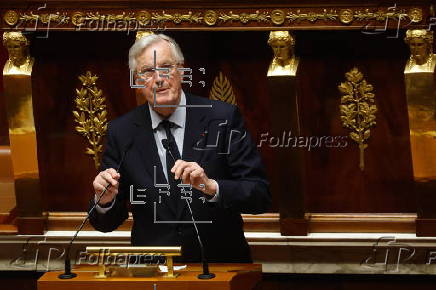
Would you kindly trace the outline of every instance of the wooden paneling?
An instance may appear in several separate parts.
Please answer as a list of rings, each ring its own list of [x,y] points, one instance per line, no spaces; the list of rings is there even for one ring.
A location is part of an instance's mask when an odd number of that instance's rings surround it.
[[[294,233],[301,231],[300,227],[304,227],[305,231],[314,232],[351,232],[382,233],[386,232],[415,233],[415,228],[416,214],[313,214],[306,214],[306,221],[303,225],[300,221],[294,221],[291,226],[298,227],[294,229]],[[244,232],[271,232],[275,233],[280,232],[280,223],[279,214],[275,213],[270,214],[250,215],[243,215],[244,227]],[[47,229],[56,231],[75,230],[81,223],[86,216],[84,212],[49,212],[47,220]],[[117,230],[130,231],[133,221],[131,215]],[[93,230],[92,225],[86,224],[83,230]]]
[[[404,65],[408,55],[407,48],[402,39],[402,34],[397,38],[390,38],[393,32],[376,35],[365,34],[360,31],[352,32],[302,32],[297,35],[298,52],[301,58],[302,117],[305,136],[347,136],[349,131],[341,127],[339,107],[340,95],[337,86],[346,79],[344,74],[356,66],[363,73],[366,80],[374,86],[375,100],[378,110],[376,114],[377,125],[371,129],[371,134],[365,154],[365,171],[359,169],[359,153],[357,145],[348,137],[346,147],[326,147],[316,148],[306,152],[306,185],[305,200],[307,212],[374,212],[416,212],[416,202],[412,192],[412,175],[406,102],[403,73]]]
[[[112,119],[126,112],[135,106],[135,97],[129,87],[129,76],[126,57],[129,45],[133,40],[133,35],[127,35],[123,33],[103,33],[99,34],[78,32],[74,33],[59,33],[51,32],[48,38],[34,38],[32,53],[36,59],[33,81],[35,116],[38,138],[38,153],[42,191],[44,195],[46,208],[50,210],[85,210],[92,193],[92,181],[97,171],[91,158],[84,154],[87,142],[84,138],[76,133],[72,112],[75,108],[74,104],[75,90],[82,85],[77,76],[84,74],[88,69],[99,77],[96,84],[107,99],[108,118]]]
[[[417,210],[411,184],[412,177],[406,105],[402,72],[408,53],[401,30],[399,38],[391,38],[395,31],[369,35],[358,31],[296,31],[297,44],[296,51],[301,60],[298,79],[298,88],[303,125],[303,137],[318,136],[345,136],[349,134],[340,124],[339,108],[340,96],[336,86],[345,79],[344,74],[354,66],[358,66],[369,83],[373,84],[378,108],[376,127],[371,129],[371,135],[365,155],[366,167],[364,172],[359,171],[357,146],[349,139],[346,148],[316,148],[309,151],[305,148],[289,148],[289,150],[303,150],[306,163],[306,173],[304,195],[305,212],[318,213],[413,213]],[[87,145],[84,139],[75,132],[72,114],[75,91],[80,85],[77,77],[88,69],[99,76],[97,86],[102,89],[107,101],[110,120],[128,111],[136,105],[134,93],[129,87],[127,64],[127,52],[135,36],[122,32],[50,32],[48,38],[41,38],[40,34],[33,35],[31,53],[36,59],[33,75],[35,116],[39,143],[38,154],[45,209],[49,211],[85,211],[92,193],[91,183],[96,173],[92,160],[83,152]],[[176,38],[185,52],[187,67],[193,68],[194,85],[186,90],[207,97],[215,76],[221,71],[228,77],[236,95],[238,104],[246,120],[247,127],[255,142],[259,143],[261,133],[270,132],[271,103],[275,101],[269,94],[266,79],[266,72],[272,54],[266,42],[269,34],[265,31],[237,32],[182,32],[174,31],[166,33]],[[278,167],[273,160],[274,148],[262,145],[261,150],[269,177],[273,175]],[[273,193],[273,212],[278,210],[278,193],[293,195],[292,189],[276,183],[276,189]],[[197,69],[206,68],[206,74],[202,75]],[[198,81],[206,81],[206,87],[202,87]],[[293,160],[279,160],[287,165]],[[283,124],[283,130],[289,130],[288,124]]]
[[[1,290],[14,290],[18,289],[23,290],[37,290],[37,281],[43,273],[34,271],[0,271],[0,276]]]
[[[367,80],[374,85],[377,107],[377,126],[373,129],[366,155],[366,170],[362,173],[358,167],[358,147],[349,139],[346,148],[316,148],[308,152],[306,148],[289,148],[289,150],[305,150],[306,161],[305,200],[306,212],[414,212],[415,204],[410,192],[411,169],[406,106],[403,85],[402,70],[407,54],[407,48],[401,39],[391,39],[384,35],[367,35],[360,32],[302,32],[297,32],[297,55],[301,57],[299,81],[304,136],[346,136],[349,132],[340,126],[339,109],[340,96],[336,86],[344,79],[344,74],[356,64],[363,72]],[[47,211],[80,211],[86,209],[88,200],[92,193],[91,183],[96,172],[91,159],[83,153],[87,144],[84,139],[75,132],[72,114],[75,91],[80,85],[77,76],[89,69],[100,77],[97,84],[107,98],[110,120],[135,107],[135,96],[128,84],[127,53],[134,36],[123,33],[87,32],[51,32],[48,39],[33,39],[32,53],[36,58],[34,85],[35,115],[38,133],[41,180]],[[194,87],[185,89],[200,96],[208,96],[214,78],[221,70],[229,79],[235,92],[238,104],[247,122],[248,129],[257,144],[261,133],[270,131],[271,98],[267,89],[266,72],[272,54],[266,42],[268,35],[265,31],[249,32],[174,32],[168,33],[179,41],[186,54],[186,66],[193,68]],[[263,145],[260,149],[270,176],[274,174],[275,166],[271,157],[275,149]],[[285,194],[293,194],[291,189],[278,187]],[[273,192],[273,198],[276,211],[278,192]],[[203,66],[207,73],[203,76],[199,70]],[[283,130],[289,130],[288,124],[283,124]],[[204,89],[199,81],[206,81]],[[293,160],[281,160],[287,164]]]
[[[367,233],[387,232],[398,233],[415,233],[416,229],[415,223],[416,221],[416,214],[308,214],[309,226],[309,232],[334,232],[353,233],[351,232],[360,233],[364,232]]]
[[[84,139],[75,132],[72,113],[75,91],[80,85],[77,76],[89,70],[98,75],[97,87],[102,89],[108,105],[109,119],[113,119],[128,111],[136,105],[134,91],[130,89],[127,62],[128,49],[133,42],[134,36],[123,33],[51,32],[48,39],[34,39],[33,54],[36,58],[34,81],[35,116],[38,134],[41,182],[47,211],[76,211],[85,210],[92,193],[91,183],[96,173],[92,160],[83,152],[87,145]],[[261,79],[266,72],[271,53],[266,45],[267,33],[263,32],[237,33],[174,32],[169,34],[175,37],[185,51],[186,67],[193,68],[194,85],[185,89],[195,94],[208,97],[214,79],[221,70],[228,78],[237,97],[237,101],[247,121],[247,126],[254,140],[262,132],[266,132],[269,127],[266,116],[269,112],[268,108],[269,101],[265,84],[261,82],[253,82],[253,77]],[[200,72],[198,68],[206,68],[205,76]],[[198,81],[206,81],[206,87],[201,86]],[[264,154],[268,162],[268,149]]]
[[[70,230],[75,230],[81,223],[86,216],[86,214],[82,212],[49,212],[47,220],[47,230],[61,231]],[[243,215],[244,225],[244,232],[279,232],[279,218],[278,214],[261,214],[259,215]],[[131,215],[117,230],[130,231],[133,223],[133,219]],[[94,230],[92,226],[88,223],[84,226],[84,230]]]

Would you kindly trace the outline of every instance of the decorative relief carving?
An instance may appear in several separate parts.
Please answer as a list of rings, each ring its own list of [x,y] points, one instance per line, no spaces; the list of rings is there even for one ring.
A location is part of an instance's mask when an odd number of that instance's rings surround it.
[[[16,24],[17,24],[19,17],[18,13],[12,10],[8,10],[4,15],[4,20],[8,25],[12,26]]]
[[[211,26],[215,25],[218,18],[218,14],[214,11],[213,10],[209,10],[205,12],[204,21],[207,25]]]
[[[278,9],[271,11],[271,20],[273,24],[278,25],[282,25],[284,22],[286,18],[286,13],[282,10]]]
[[[6,24],[10,26],[30,24],[39,21],[44,24],[51,22],[59,26],[66,26],[71,23],[73,27],[78,28],[98,22],[111,24],[116,22],[137,23],[142,26],[150,25],[167,24],[171,23],[175,25],[186,24],[213,26],[217,26],[225,24],[234,23],[245,25],[251,22],[256,22],[259,24],[274,25],[278,26],[306,21],[313,23],[320,21],[338,21],[343,24],[347,25],[355,21],[374,21],[383,22],[387,19],[403,20],[408,18],[412,24],[422,22],[423,16],[422,8],[416,7],[406,9],[389,7],[373,9],[368,8],[363,10],[348,8],[338,10],[332,8],[316,9],[312,10],[308,9],[293,9],[253,10],[246,9],[242,12],[234,12],[231,10],[196,10],[183,12],[149,11],[146,10],[115,13],[106,13],[103,11],[82,11],[43,13],[39,13],[10,10],[6,11],[3,15],[3,19]]]
[[[209,98],[213,100],[220,100],[231,104],[236,105],[236,98],[229,80],[224,75],[221,71],[219,74],[215,79],[209,94]]]
[[[96,168],[98,169],[100,165],[100,153],[103,151],[102,138],[106,133],[107,127],[107,114],[105,102],[105,97],[102,96],[103,92],[96,87],[96,81],[98,77],[94,75],[88,70],[86,74],[78,77],[82,83],[82,87],[76,90],[77,95],[75,101],[77,111],[72,111],[75,118],[75,122],[79,125],[75,127],[77,132],[88,140],[90,147],[87,147],[85,153],[92,156]]]
[[[291,22],[297,22],[306,20],[311,22],[315,22],[319,20],[337,20],[338,14],[337,16],[336,10],[332,9],[328,10],[327,9],[323,9],[322,13],[316,12],[304,12],[304,13],[299,10],[295,12],[289,11],[286,16],[286,20],[287,19]]]
[[[412,23],[417,23],[421,22],[423,18],[423,14],[421,9],[417,8],[413,8],[409,10],[408,15],[408,16]]]
[[[342,125],[352,131],[349,135],[351,139],[359,144],[360,158],[359,166],[362,171],[364,170],[364,151],[368,146],[365,142],[370,138],[370,128],[376,124],[376,116],[377,108],[375,104],[375,96],[373,92],[373,86],[366,81],[362,73],[356,68],[354,68],[345,74],[347,81],[338,86],[339,91],[342,93],[340,109]]]
[[[348,24],[352,22],[354,18],[354,15],[352,10],[350,9],[341,9],[339,13],[339,18],[342,24]]]

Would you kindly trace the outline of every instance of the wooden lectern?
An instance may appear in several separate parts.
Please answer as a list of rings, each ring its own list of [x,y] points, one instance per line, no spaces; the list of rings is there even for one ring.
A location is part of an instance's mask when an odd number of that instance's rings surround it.
[[[99,270],[94,267],[81,267],[76,269],[77,277],[69,280],[63,280],[58,278],[59,272],[47,272],[37,281],[37,290],[56,290],[60,289],[65,290],[107,290],[124,289],[135,290],[144,289],[157,290],[162,289],[169,290],[173,289],[206,290],[216,290],[239,289],[237,290],[253,289],[260,281],[262,277],[262,266],[259,264],[210,264],[211,271],[217,274],[215,278],[208,280],[202,280],[197,278],[198,274],[202,272],[202,268],[200,264],[189,264],[186,269],[179,271],[180,275],[176,278],[166,278],[161,276],[149,277],[145,278],[139,277],[113,277],[101,279],[94,277]]]

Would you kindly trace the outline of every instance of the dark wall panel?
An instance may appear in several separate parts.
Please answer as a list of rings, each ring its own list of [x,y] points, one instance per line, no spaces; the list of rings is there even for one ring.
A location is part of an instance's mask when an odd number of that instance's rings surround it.
[[[300,57],[298,88],[302,121],[302,136],[345,136],[349,133],[341,126],[339,112],[340,95],[336,86],[344,80],[344,74],[356,64],[374,87],[378,109],[376,127],[371,129],[371,138],[365,154],[366,168],[362,173],[358,167],[358,147],[349,139],[346,148],[314,148],[310,152],[305,148],[290,148],[286,150],[304,150],[307,163],[305,186],[305,206],[307,212],[414,212],[415,207],[409,184],[412,178],[408,131],[407,114],[402,71],[408,54],[407,48],[402,39],[392,39],[382,35],[367,35],[357,31],[350,32],[330,31],[316,32],[298,31],[296,52]],[[136,105],[134,91],[129,88],[129,78],[127,66],[127,52],[134,39],[134,34],[107,32],[50,32],[48,39],[33,37],[32,53],[37,59],[33,80],[34,88],[35,116],[37,123],[41,177],[46,207],[50,211],[78,211],[86,209],[88,200],[92,193],[91,183],[96,173],[92,159],[83,153],[87,143],[74,130],[73,116],[75,89],[81,86],[77,76],[89,70],[98,75],[97,86],[102,89],[107,99],[110,120],[128,111]],[[266,73],[272,54],[267,42],[269,32],[165,32],[177,39],[185,53],[186,67],[193,68],[193,86],[184,89],[207,98],[214,79],[221,70],[230,81],[252,137],[258,144],[262,134],[270,130],[271,103],[275,101],[268,91]],[[268,175],[272,176],[278,166],[272,162],[275,149],[264,144],[260,149],[266,166]],[[273,192],[273,212],[278,210],[278,192]],[[281,194],[293,194],[292,188],[280,188]],[[289,131],[289,124],[283,124],[283,131]],[[281,160],[286,165],[293,160]],[[198,81],[205,81],[206,87],[202,86]],[[200,72],[200,68],[205,68],[205,75]]]

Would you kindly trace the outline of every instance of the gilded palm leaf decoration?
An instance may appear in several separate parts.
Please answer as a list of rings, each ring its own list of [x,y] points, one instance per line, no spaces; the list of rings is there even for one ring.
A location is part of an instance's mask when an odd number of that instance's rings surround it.
[[[370,138],[370,128],[376,124],[376,120],[375,113],[377,112],[377,108],[375,104],[375,96],[372,92],[374,87],[363,78],[363,74],[356,68],[354,68],[345,74],[347,81],[338,86],[339,91],[342,93],[340,109],[341,115],[342,126],[351,130],[349,135],[352,140],[359,144],[360,158],[359,166],[361,170],[364,170],[364,151],[368,145],[364,143]]]
[[[219,72],[219,74],[215,79],[211,88],[209,98],[213,100],[220,100],[231,104],[236,105],[236,98],[229,80],[224,76],[222,72]]]
[[[85,153],[92,156],[96,168],[98,169],[100,165],[100,154],[103,150],[102,139],[106,133],[107,125],[107,114],[105,102],[105,97],[102,96],[102,90],[97,88],[95,83],[98,78],[97,76],[93,76],[89,70],[86,74],[78,77],[82,83],[82,87],[80,89],[76,89],[76,95],[75,102],[77,111],[72,111],[77,125],[75,128],[78,133],[87,139],[90,146],[86,148]]]

